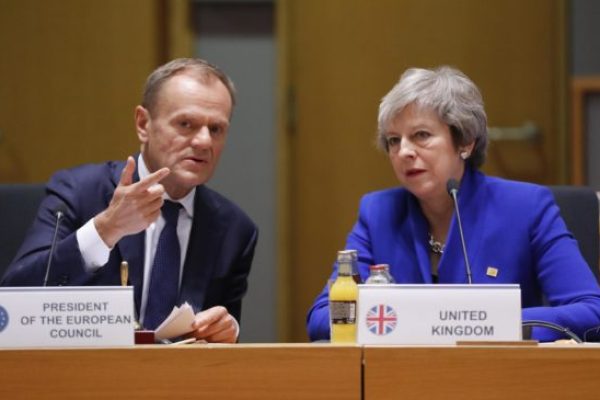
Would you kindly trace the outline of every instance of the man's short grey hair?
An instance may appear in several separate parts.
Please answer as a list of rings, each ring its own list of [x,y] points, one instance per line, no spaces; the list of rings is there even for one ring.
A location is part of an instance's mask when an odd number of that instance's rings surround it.
[[[142,102],[142,106],[148,110],[151,114],[154,110],[160,90],[166,81],[177,74],[190,71],[195,74],[201,82],[206,83],[215,78],[219,79],[226,87],[230,95],[232,102],[232,106],[235,105],[236,95],[235,87],[231,79],[220,69],[204,60],[197,58],[177,58],[159,67],[150,74],[146,81],[143,92]]]
[[[476,142],[472,153],[466,162],[477,169],[485,162],[487,143],[487,119],[481,94],[478,88],[467,76],[457,69],[445,65],[434,69],[411,68],[405,71],[398,82],[389,93],[384,96],[379,107],[377,143],[380,149],[388,151],[386,133],[395,116],[407,106],[413,103],[420,107],[427,107],[433,109],[442,121],[449,126],[454,144],[456,148]]]

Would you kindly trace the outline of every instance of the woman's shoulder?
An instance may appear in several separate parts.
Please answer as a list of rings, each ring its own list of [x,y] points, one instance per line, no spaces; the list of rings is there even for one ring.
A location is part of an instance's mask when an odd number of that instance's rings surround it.
[[[397,187],[391,188],[369,192],[362,196],[360,203],[360,210],[368,210],[382,212],[389,212],[389,210],[396,210],[403,209],[411,195],[404,187]]]
[[[396,202],[401,199],[409,195],[409,191],[402,187],[393,187],[395,188],[390,188],[369,192],[363,195],[362,200],[366,200],[370,202]]]
[[[547,187],[539,184],[521,181],[505,179],[497,177],[485,176],[485,183],[488,195],[494,198],[496,198],[507,203],[516,203],[526,204],[534,202],[535,203],[544,198],[553,199],[551,190]]]

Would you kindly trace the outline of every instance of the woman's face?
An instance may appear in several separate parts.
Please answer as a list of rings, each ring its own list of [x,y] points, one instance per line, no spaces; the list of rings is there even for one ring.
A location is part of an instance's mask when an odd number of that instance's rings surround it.
[[[419,199],[425,201],[447,196],[446,187],[448,179],[453,178],[460,181],[464,172],[465,163],[460,156],[460,151],[466,151],[471,154],[474,144],[458,149],[454,146],[449,126],[444,123],[433,109],[425,107],[419,107],[412,103],[406,107],[394,117],[386,133],[386,138],[388,146],[388,154],[395,173],[400,183]]]

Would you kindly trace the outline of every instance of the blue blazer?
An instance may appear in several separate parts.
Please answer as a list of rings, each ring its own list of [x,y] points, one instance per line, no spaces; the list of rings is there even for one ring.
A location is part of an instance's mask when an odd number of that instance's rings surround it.
[[[36,218],[15,258],[7,270],[1,283],[6,286],[40,286],[43,282],[56,219],[55,213],[62,203],[66,206],[65,216],[61,223],[49,278],[48,285],[120,285],[120,263],[124,260],[128,262],[130,283],[134,288],[135,305],[139,315],[143,281],[144,241],[145,231],[122,238],[111,251],[108,263],[93,274],[86,272],[76,238],[76,231],[89,220],[107,207],[119,180],[125,162],[108,162],[103,164],[87,165],[57,172],[47,184],[47,195],[41,205]],[[241,314],[241,301],[247,289],[247,282],[257,238],[257,228],[245,213],[224,197],[204,186],[197,186],[194,202],[194,214],[179,296],[179,303],[187,301],[196,312],[217,305],[223,305],[239,322]],[[136,172],[135,181],[139,180]]]
[[[473,283],[486,284],[519,283],[522,292],[523,320],[544,320],[564,326],[581,335],[588,329],[600,325],[600,289],[593,274],[581,255],[576,241],[567,229],[551,192],[543,186],[488,177],[479,172],[467,169],[461,183],[458,199],[472,274]],[[346,248],[358,250],[360,275],[363,281],[368,277],[370,264],[390,263],[390,270],[397,283],[432,283],[430,257],[428,245],[428,224],[415,197],[403,187],[368,194],[361,199],[358,220],[348,237]],[[456,218],[453,217],[444,251],[438,266],[438,283],[467,283],[464,260]],[[328,289],[327,284],[309,311],[307,319],[308,334],[311,340],[329,339]],[[554,340],[558,337],[556,333],[547,329],[533,328],[533,337],[540,340]],[[489,266],[498,269],[497,277],[488,276],[486,272]],[[338,274],[335,264],[332,279]],[[550,306],[544,306],[544,298]]]

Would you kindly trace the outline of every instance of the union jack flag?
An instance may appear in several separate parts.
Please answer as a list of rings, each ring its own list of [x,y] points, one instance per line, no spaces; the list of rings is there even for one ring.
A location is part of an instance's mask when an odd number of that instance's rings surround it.
[[[371,307],[367,314],[366,323],[370,332],[377,335],[386,335],[392,332],[395,328],[397,324],[397,316],[395,310],[390,306],[382,304]]]

